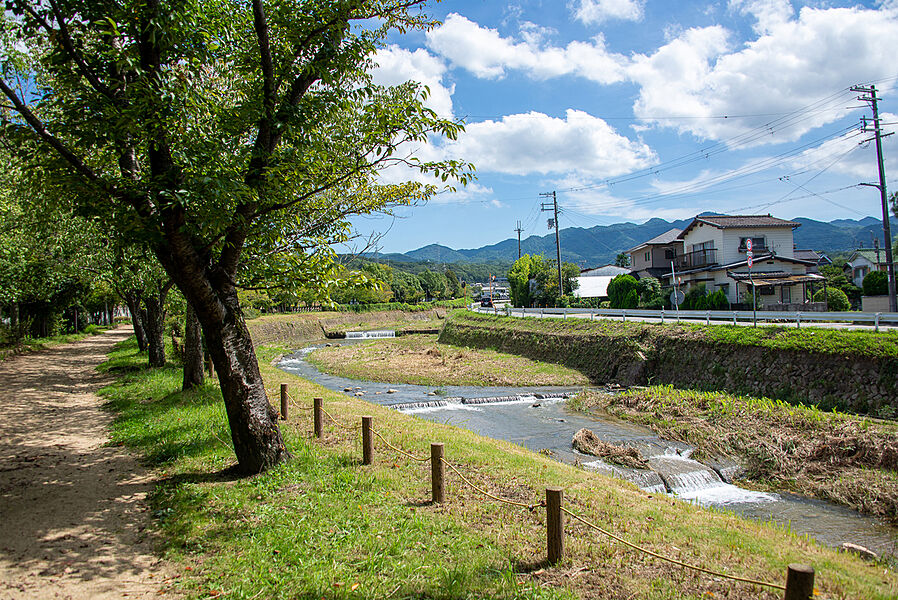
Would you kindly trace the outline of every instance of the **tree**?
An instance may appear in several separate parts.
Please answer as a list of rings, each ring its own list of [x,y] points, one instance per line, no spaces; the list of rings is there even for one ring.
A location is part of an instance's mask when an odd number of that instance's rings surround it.
[[[637,281],[633,276],[626,274],[615,276],[608,284],[607,291],[611,308],[629,308],[624,304],[626,303],[631,291],[636,292],[638,286]]]
[[[424,295],[420,280],[414,275],[401,271],[394,270],[393,279],[391,285],[394,294],[394,298],[397,302],[410,303],[415,303],[422,299]]]
[[[616,256],[614,264],[619,267],[629,267],[631,263],[630,256],[626,253],[620,253]]]
[[[453,270],[447,269],[444,274],[446,281],[446,286],[448,298],[459,298],[462,294],[462,288],[458,279]]]
[[[882,271],[872,271],[864,277],[862,283],[863,293],[865,296],[888,295],[888,276],[886,272]]]
[[[275,4],[257,0],[236,4],[197,0],[169,4],[156,0],[73,0],[65,3],[9,0],[4,18],[6,59],[0,87],[10,106],[1,134],[31,168],[71,196],[78,210],[117,229],[127,240],[146,244],[195,311],[218,375],[240,470],[257,473],[285,459],[288,455],[267,396],[236,291],[244,268],[256,269],[253,259],[282,261],[310,289],[326,289],[331,244],[349,237],[348,216],[428,199],[438,186],[420,183],[384,184],[374,176],[379,169],[400,163],[441,180],[469,180],[471,166],[458,161],[422,162],[397,151],[409,142],[424,142],[431,135],[455,138],[462,125],[440,118],[424,105],[427,89],[412,83],[387,88],[371,83],[370,57],[392,32],[433,25],[419,10],[424,0],[285,0]]]
[[[516,307],[531,307],[536,298],[531,293],[530,279],[536,279],[537,274],[546,269],[545,262],[542,256],[526,254],[520,257],[512,266],[507,275],[509,281],[511,301],[512,305]]]

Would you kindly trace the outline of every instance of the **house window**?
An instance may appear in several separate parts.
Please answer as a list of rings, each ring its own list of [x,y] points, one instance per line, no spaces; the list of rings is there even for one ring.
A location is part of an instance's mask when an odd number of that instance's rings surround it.
[[[772,286],[763,286],[765,287],[760,287],[760,295],[774,295],[775,293],[775,288]]]
[[[792,288],[789,286],[784,286],[780,289],[782,289],[782,301],[784,304],[791,303],[792,299]]]
[[[762,250],[766,250],[766,245],[764,237],[741,237],[740,240],[739,251],[743,252],[747,250],[747,240],[751,238],[752,242],[753,252],[757,252]]]
[[[650,262],[650,251],[646,251],[648,252],[645,252],[644,257],[645,262]]]
[[[665,249],[664,253],[665,259],[670,260],[676,259],[675,258],[675,253],[673,249]]]

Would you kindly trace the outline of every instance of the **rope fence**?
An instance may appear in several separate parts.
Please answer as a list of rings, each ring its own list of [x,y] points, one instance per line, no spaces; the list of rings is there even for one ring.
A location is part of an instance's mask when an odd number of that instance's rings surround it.
[[[323,414],[337,427],[347,431],[362,430],[363,464],[373,464],[373,440],[375,436],[392,451],[418,463],[431,462],[433,504],[445,503],[445,468],[447,467],[456,474],[463,483],[480,494],[501,504],[523,508],[531,512],[538,508],[545,507],[547,512],[547,555],[549,564],[555,564],[564,557],[564,515],[601,534],[633,550],[683,568],[732,581],[784,591],[784,600],[811,600],[816,593],[814,586],[815,571],[812,567],[801,564],[788,565],[785,585],[733,575],[707,568],[664,555],[630,541],[601,527],[563,506],[563,489],[554,487],[546,487],[546,500],[530,504],[501,497],[476,484],[455,465],[444,458],[444,443],[432,443],[430,457],[419,457],[391,443],[379,432],[373,428],[373,417],[363,415],[361,426],[346,426],[341,423],[329,412],[323,408],[323,400],[315,397],[313,407],[300,404],[295,398],[291,398],[301,409],[313,411],[315,423],[315,437],[322,438],[321,420]],[[287,391],[287,384],[281,384],[282,418],[286,420],[285,399],[290,397]]]

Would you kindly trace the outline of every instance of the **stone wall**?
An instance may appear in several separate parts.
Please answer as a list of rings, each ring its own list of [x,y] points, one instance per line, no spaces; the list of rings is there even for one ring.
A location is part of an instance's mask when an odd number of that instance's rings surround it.
[[[645,385],[669,384],[684,388],[719,390],[738,394],[769,397],[786,401],[879,416],[898,417],[898,358],[847,355],[797,350],[784,350],[709,341],[693,330],[633,324],[628,335],[621,335],[622,327],[603,328],[600,322],[575,324],[576,331],[567,331],[554,320],[527,319],[526,324],[515,318],[481,319],[456,314],[443,328],[439,341],[456,345],[495,349],[547,362],[559,363],[580,370],[596,384]]]

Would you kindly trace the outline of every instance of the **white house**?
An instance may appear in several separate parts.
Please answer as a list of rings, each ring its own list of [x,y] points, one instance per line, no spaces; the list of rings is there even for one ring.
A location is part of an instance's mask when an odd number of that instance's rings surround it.
[[[578,286],[573,293],[574,297],[589,298],[599,298],[607,296],[607,287],[611,280],[615,277],[622,274],[628,274],[631,270],[613,265],[605,265],[597,268],[581,270],[580,275],[577,279]]]
[[[875,270],[887,272],[888,266],[885,250],[881,248],[873,248],[871,249],[861,248],[852,252],[847,261],[845,267],[845,273],[853,283],[859,287],[862,287],[863,280],[866,275]]]
[[[807,272],[814,262],[794,258],[793,230],[801,224],[776,218],[769,215],[716,215],[696,217],[677,237],[683,244],[683,253],[675,260],[679,288],[684,291],[695,285],[705,284],[709,294],[722,290],[732,304],[742,302],[746,293],[750,293],[753,285],[757,288],[759,300],[765,306],[805,303],[807,286],[821,283],[824,278]],[[752,240],[753,264],[750,274],[747,262],[748,239]],[[666,278],[667,285],[672,284],[669,273]]]

